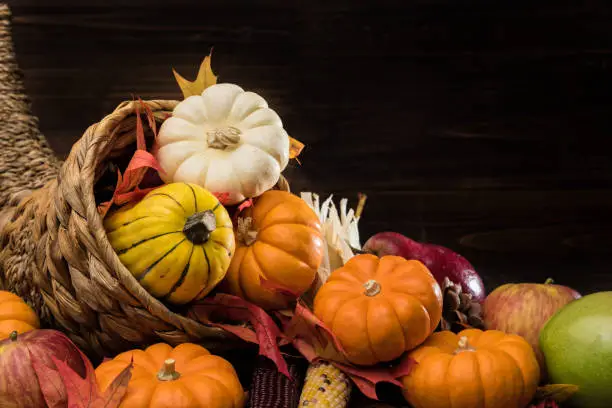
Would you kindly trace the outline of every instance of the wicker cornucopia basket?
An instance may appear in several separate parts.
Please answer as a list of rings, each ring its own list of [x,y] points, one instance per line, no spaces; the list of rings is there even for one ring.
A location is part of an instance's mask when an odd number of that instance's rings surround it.
[[[56,178],[21,202],[12,218],[1,233],[2,250],[0,260],[4,285],[29,301],[47,322],[62,329],[82,348],[100,356],[110,355],[138,344],[146,344],[161,340],[173,344],[191,341],[203,343],[213,349],[223,343],[227,346],[228,335],[220,329],[205,326],[170,310],[162,303],[147,293],[120,261],[107,239],[94,194],[94,186],[106,169],[107,159],[122,155],[135,140],[135,102],[125,102],[100,122],[91,126],[74,146]],[[147,101],[147,105],[154,113],[171,112],[177,101]]]
[[[0,40],[4,54],[0,64],[0,176],[0,286],[21,296],[36,310],[45,326],[57,328],[67,333],[77,345],[94,357],[109,356],[133,347],[164,341],[173,345],[188,342],[200,343],[213,350],[230,347],[239,339],[221,329],[204,325],[170,309],[146,291],[121,262],[107,239],[98,207],[101,200],[96,193],[112,191],[116,178],[109,168],[110,162],[131,157],[136,147],[136,101],[123,102],[109,115],[89,128],[73,147],[64,163],[59,162],[38,130],[36,118],[30,113],[12,49],[10,33],[10,11],[3,5],[0,9]],[[178,101],[155,100],[144,102],[160,123],[171,113]],[[288,190],[288,184],[282,176],[276,188]]]

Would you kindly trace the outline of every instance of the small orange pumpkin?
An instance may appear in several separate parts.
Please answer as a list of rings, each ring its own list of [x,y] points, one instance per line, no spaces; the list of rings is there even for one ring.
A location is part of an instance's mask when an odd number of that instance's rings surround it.
[[[420,344],[434,331],[440,320],[442,307],[442,295],[440,287],[431,273],[421,262],[402,258],[398,256],[384,256],[380,258],[370,254],[361,254],[352,258],[342,267],[334,271],[318,291],[314,301],[314,314],[331,329],[344,349],[348,361],[360,365],[369,365],[392,360]]]
[[[124,368],[128,367],[133,358],[132,375],[127,388],[127,392],[118,408],[187,408],[196,407],[219,408],[240,408],[244,406],[246,397],[233,366],[223,358],[212,355],[203,347],[190,343],[185,343],[174,348],[164,343],[159,343],[142,350],[135,350],[124,352],[98,366],[95,373],[100,390],[104,392]]]
[[[39,319],[34,310],[23,301],[19,296],[7,291],[0,291],[0,339],[6,339],[12,332],[17,331],[18,334],[22,334],[40,327]]]
[[[235,234],[236,240],[236,250],[226,275],[223,290],[228,293],[241,297],[265,309],[281,309],[287,307],[292,299],[285,293],[272,290],[274,286],[286,289],[299,296],[310,288],[323,258],[324,246],[321,223],[317,215],[302,199],[288,192],[272,190],[266,192],[257,199],[253,206],[243,211],[239,217]],[[262,280],[269,281],[268,288],[263,284]]]
[[[495,330],[482,331],[477,329],[468,329],[456,334],[449,331],[436,332],[423,344],[409,354],[416,362],[410,374],[402,378],[404,398],[415,408],[510,408],[525,407],[534,396],[540,377],[539,367],[533,350],[529,343],[520,336]]]

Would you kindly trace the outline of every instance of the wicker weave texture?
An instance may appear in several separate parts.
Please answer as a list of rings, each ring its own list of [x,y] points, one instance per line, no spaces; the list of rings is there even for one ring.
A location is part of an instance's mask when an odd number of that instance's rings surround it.
[[[38,119],[31,114],[29,101],[25,93],[21,73],[18,68],[12,42],[11,15],[9,7],[4,4],[0,4],[0,210],[14,204],[34,190],[40,188],[47,182],[55,177],[59,168],[59,161],[56,157],[38,128]]]
[[[135,107],[133,102],[125,102],[100,122],[89,127],[80,140],[74,145],[57,178],[22,202],[11,221],[0,234],[0,266],[5,286],[22,296],[35,306],[44,320],[68,333],[79,346],[95,355],[106,356],[137,346],[163,340],[173,345],[190,341],[201,343],[212,349],[230,346],[233,338],[220,329],[205,326],[184,316],[172,312],[162,303],[147,293],[120,261],[107,239],[94,196],[94,184],[105,168],[107,158],[117,156],[135,140]],[[146,101],[154,113],[171,112],[177,101]]]

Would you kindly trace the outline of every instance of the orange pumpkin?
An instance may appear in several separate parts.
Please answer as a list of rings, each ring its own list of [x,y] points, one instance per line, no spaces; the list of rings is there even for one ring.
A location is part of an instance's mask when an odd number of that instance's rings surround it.
[[[104,392],[124,368],[128,367],[133,358],[132,375],[127,388],[127,393],[118,408],[189,408],[196,407],[219,408],[242,408],[245,404],[245,394],[232,365],[223,358],[212,355],[204,348],[196,344],[185,343],[174,348],[164,343],[159,343],[142,350],[134,350],[121,353],[113,359],[102,363],[96,370],[96,378],[101,391]]]
[[[17,331],[18,335],[40,327],[39,319],[34,310],[23,301],[19,296],[7,291],[0,291],[0,339],[7,338],[12,332]]]
[[[534,396],[540,377],[539,367],[532,348],[526,340],[519,336],[495,330],[482,331],[477,329],[468,329],[456,334],[449,331],[436,332],[422,345],[408,354],[417,362],[410,374],[402,379],[404,397],[415,408],[514,408],[525,407]]]
[[[241,297],[265,309],[281,309],[287,307],[293,297],[274,289],[281,288],[299,296],[310,288],[323,258],[324,244],[321,224],[317,215],[301,198],[287,192],[273,190],[266,192],[258,198],[252,207],[248,208],[240,214],[237,224],[236,239],[236,249],[222,287],[225,292]]]
[[[370,254],[362,254],[352,258],[342,267],[334,271],[318,291],[314,301],[314,314],[331,329],[343,347],[348,361],[360,365],[369,365],[392,360],[422,343],[434,330],[440,321],[442,306],[442,295],[440,287],[428,269],[420,261],[408,260],[398,256],[384,256],[380,258]]]

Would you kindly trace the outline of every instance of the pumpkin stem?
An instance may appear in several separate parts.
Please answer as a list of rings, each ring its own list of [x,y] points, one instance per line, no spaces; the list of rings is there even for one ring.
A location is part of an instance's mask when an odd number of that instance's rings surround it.
[[[9,338],[12,342],[17,341],[18,336],[18,332],[16,331],[12,331],[9,336]]]
[[[243,243],[247,246],[251,245],[256,241],[257,237],[257,231],[252,229],[253,219],[250,217],[240,217],[238,219],[237,234],[237,238]]]
[[[236,146],[241,140],[240,136],[242,132],[238,129],[232,126],[229,126],[225,128],[218,128],[207,131],[207,138],[208,146],[212,148],[223,150]]]
[[[166,359],[162,368],[157,375],[158,380],[163,381],[173,381],[179,378],[180,374],[175,369],[175,359]]]
[[[188,217],[184,226],[183,231],[187,238],[189,240],[196,245],[200,245],[208,241],[210,235],[216,228],[216,217],[212,210],[207,210],[202,212],[198,212]]]
[[[455,351],[454,354],[458,354],[462,352],[469,351],[477,351],[469,344],[467,336],[461,336],[458,342],[458,347]]]
[[[553,282],[555,281],[551,278],[547,278],[544,283],[546,285],[555,283]]]
[[[367,282],[362,285],[365,289],[364,294],[367,296],[371,297],[375,296],[380,293],[381,289],[381,285],[375,280],[368,280]]]

